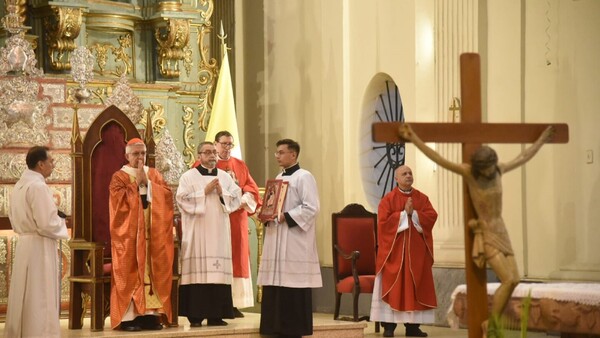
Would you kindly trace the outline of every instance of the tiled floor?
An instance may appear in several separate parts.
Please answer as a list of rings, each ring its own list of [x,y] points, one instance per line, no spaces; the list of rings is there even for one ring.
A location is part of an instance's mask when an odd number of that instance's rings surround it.
[[[108,326],[109,320],[106,321],[105,331],[93,332],[89,331],[89,319],[86,320],[83,330],[68,330],[68,319],[61,320],[62,338],[97,337],[109,337],[113,338],[120,337],[216,337],[220,336],[241,337],[261,337],[257,334],[260,319],[260,315],[256,313],[245,313],[245,317],[232,320],[228,320],[227,332],[221,328],[215,329],[211,327],[190,328],[188,321],[184,316],[179,318],[179,328],[169,328],[159,331],[143,331],[135,333],[127,333],[111,330]],[[375,333],[375,323],[358,322],[334,321],[331,314],[314,313],[314,325],[322,328],[335,329],[330,333],[320,332],[315,328],[315,337],[324,337],[331,338],[338,337],[342,338],[360,336],[360,329],[358,335],[354,333],[350,334],[348,330],[364,327],[364,337],[382,337],[383,327],[379,333]],[[424,325],[420,328],[432,338],[449,338],[468,337],[468,332],[464,329],[452,329],[445,327],[426,326]],[[505,338],[519,338],[521,333],[514,331],[507,331]],[[532,338],[549,337],[544,333],[538,333],[528,332],[527,337]],[[404,326],[399,325],[395,333],[395,337],[404,337]],[[0,336],[4,336],[4,323],[0,323]],[[332,333],[339,329],[338,334]]]

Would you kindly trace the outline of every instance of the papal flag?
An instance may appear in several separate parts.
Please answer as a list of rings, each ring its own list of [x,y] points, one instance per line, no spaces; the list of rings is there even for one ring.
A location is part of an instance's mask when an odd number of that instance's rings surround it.
[[[241,144],[238,131],[233,90],[226,47],[225,51],[221,68],[219,74],[212,110],[209,122],[205,141],[214,142],[216,134],[220,131],[227,130],[233,135],[235,146],[231,152],[231,156],[242,159]]]

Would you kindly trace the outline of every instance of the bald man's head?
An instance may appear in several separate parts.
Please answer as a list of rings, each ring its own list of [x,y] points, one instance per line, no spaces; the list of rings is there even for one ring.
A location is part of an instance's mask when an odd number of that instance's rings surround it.
[[[405,165],[402,165],[395,170],[395,179],[398,185],[401,190],[410,190],[414,181],[412,172],[411,168]]]

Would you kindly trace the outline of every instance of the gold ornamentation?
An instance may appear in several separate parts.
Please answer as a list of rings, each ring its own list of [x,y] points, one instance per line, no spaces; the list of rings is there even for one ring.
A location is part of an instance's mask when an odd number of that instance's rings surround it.
[[[156,147],[156,167],[161,173],[163,177],[168,184],[175,185],[178,183],[180,177],[187,169],[186,165],[181,154],[177,148],[169,131],[165,127],[163,135]]]
[[[187,106],[183,106],[184,115],[182,118],[184,125],[184,135],[183,139],[184,145],[183,155],[186,159],[185,162],[190,169],[195,161],[195,151],[192,141],[194,138],[194,132],[192,127],[194,114],[193,108]]]
[[[127,75],[132,72],[132,57],[126,52],[131,49],[132,43],[132,35],[128,33],[119,36],[117,40],[120,47],[116,47],[109,43],[96,43],[89,48],[96,54],[98,69],[99,67],[98,73],[101,75],[109,74],[118,76]],[[114,71],[107,71],[106,66],[108,62],[108,53],[111,52],[114,57],[114,63],[122,63],[122,65],[117,65]]]
[[[184,67],[186,71],[186,75],[189,76],[192,68],[193,66],[193,52],[191,48],[188,43],[188,45],[186,45],[183,51],[184,51],[184,56],[183,61]]]
[[[199,111],[198,126],[203,131],[207,131],[210,113],[212,109],[212,105],[211,96],[215,80],[218,76],[217,61],[213,58],[209,58],[209,49],[205,41],[205,36],[209,34],[212,30],[212,28],[209,21],[207,23],[202,25],[199,32],[199,39],[198,44],[200,53],[199,70],[199,83],[205,88],[200,92],[199,103]]]
[[[214,9],[214,5],[213,0],[200,0],[199,3],[201,5],[202,9],[200,9],[200,15],[204,20],[205,23],[209,26],[211,25],[210,20],[211,17]],[[204,7],[208,7],[205,10]]]
[[[181,7],[182,5],[180,1],[160,1],[159,3],[159,7],[158,11],[161,12],[169,11],[174,12],[180,12],[182,11]]]
[[[109,97],[105,101],[106,106],[114,105],[124,112],[134,124],[138,124],[140,122],[144,108],[141,102],[130,87],[126,76],[122,75],[119,80],[115,85],[115,88]]]
[[[76,47],[75,40],[79,34],[82,22],[82,11],[80,8],[52,6],[54,17],[49,17],[44,20],[44,24],[46,32],[45,36],[48,48],[48,54],[50,58],[52,70],[69,70],[71,67],[70,60],[70,54]]]
[[[164,106],[159,103],[150,101],[150,108],[144,109],[141,120],[138,123],[146,128],[147,123],[146,118],[147,120],[148,113],[150,113],[153,131],[154,139],[158,142],[161,138],[161,131],[165,128],[166,124],[166,119],[164,115]]]
[[[5,0],[6,8],[5,6],[7,15],[1,19],[2,25],[9,33],[14,34],[20,34],[30,28],[23,25],[26,20],[27,2],[26,0]]]
[[[114,75],[119,76],[130,74],[132,69],[131,57],[126,52],[132,45],[132,39],[131,34],[126,34],[118,37],[119,47],[112,48],[112,52],[115,57],[115,62],[122,62],[124,66],[117,66]]]
[[[82,302],[81,306],[82,306],[81,322],[83,322],[86,314],[86,309],[89,307],[91,307],[91,296],[88,292],[84,291],[82,291],[81,294]]]
[[[105,68],[107,63],[108,57],[108,51],[114,47],[109,43],[99,44],[101,43],[96,43],[89,48],[93,53],[94,51],[96,58],[99,71],[98,71],[100,75],[105,75]]]
[[[258,210],[257,213],[250,216],[254,222],[256,227],[257,243],[257,272],[260,268],[260,265],[262,257],[263,250],[264,236],[264,224],[257,218]],[[260,304],[262,301],[262,297],[263,293],[262,286],[258,285],[256,300]],[[264,197],[264,188],[259,188],[259,195]]]
[[[167,27],[155,27],[155,38],[159,44],[158,59],[158,65],[161,75],[167,78],[175,78],[179,77],[179,61],[184,59],[184,53],[183,48],[188,44],[190,32],[190,21],[186,19],[168,19],[167,23]]]

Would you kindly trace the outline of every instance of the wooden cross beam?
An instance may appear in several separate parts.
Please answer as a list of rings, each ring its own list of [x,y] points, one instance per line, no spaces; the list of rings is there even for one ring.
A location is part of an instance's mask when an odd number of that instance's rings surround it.
[[[412,129],[424,142],[455,143],[462,143],[462,159],[464,163],[470,162],[471,154],[484,143],[533,143],[549,125],[554,126],[554,134],[550,143],[568,143],[568,126],[564,124],[481,123],[481,101],[480,60],[478,54],[468,53],[460,56],[461,78],[462,123],[409,123]],[[466,183],[463,179],[463,198],[465,224],[464,228],[467,293],[468,321],[469,338],[479,338],[483,336],[481,325],[488,317],[487,287],[486,272],[485,268],[478,268],[473,261],[471,255],[474,236],[467,225],[469,220],[477,218]],[[399,136],[400,122],[374,123],[372,132],[373,141],[390,143],[407,142]]]

